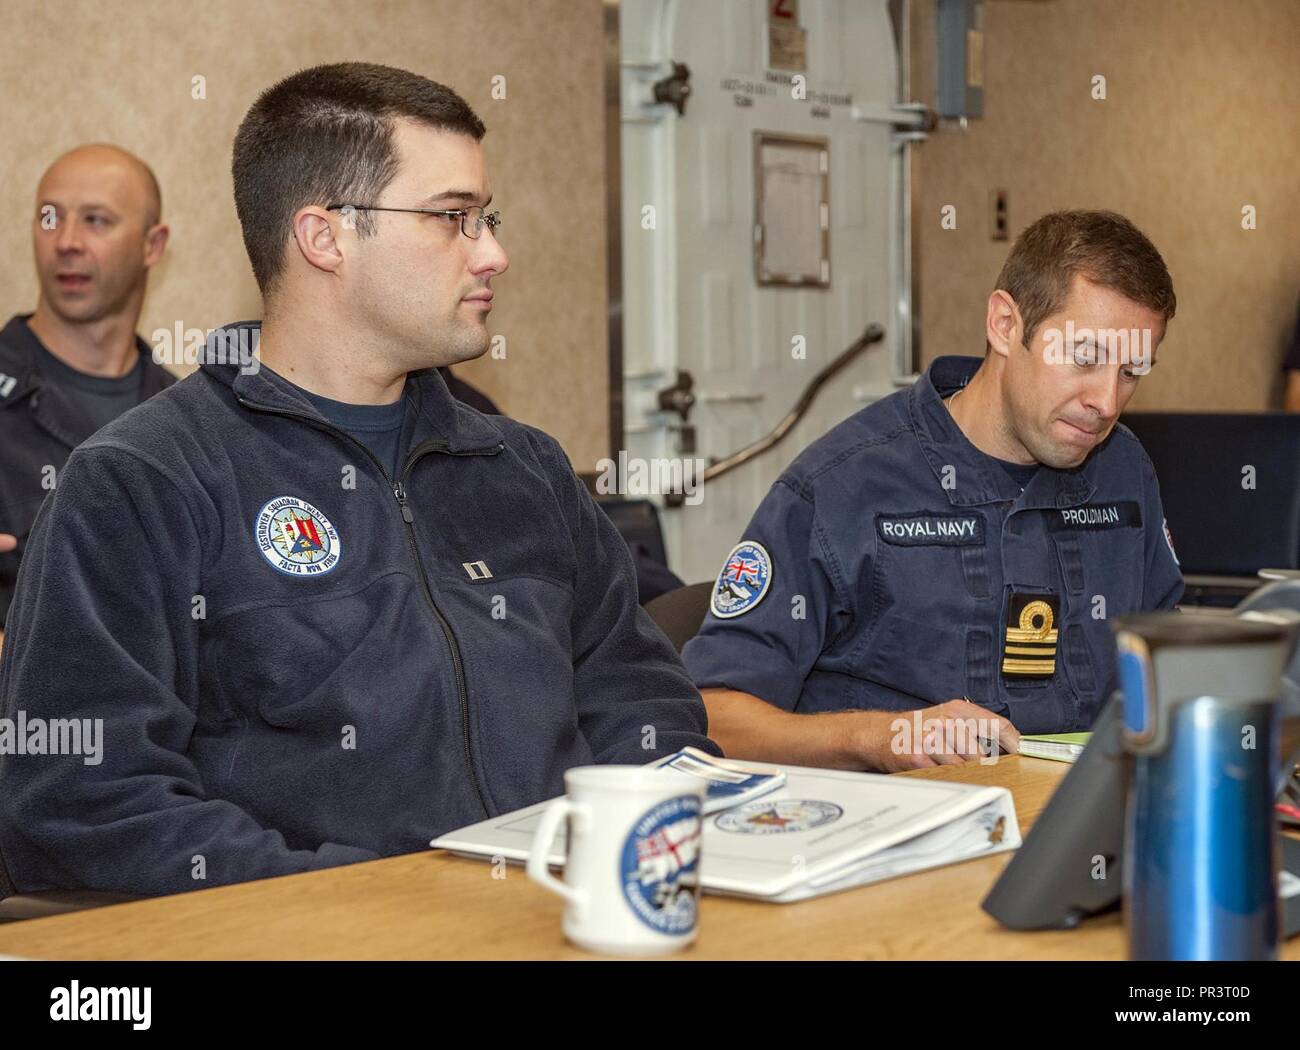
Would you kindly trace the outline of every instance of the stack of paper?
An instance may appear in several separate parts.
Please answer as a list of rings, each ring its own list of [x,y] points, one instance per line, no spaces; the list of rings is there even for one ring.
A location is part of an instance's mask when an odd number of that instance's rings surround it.
[[[1075,733],[1038,735],[1021,736],[1018,751],[1021,755],[1058,761],[1073,762],[1081,755],[1092,734],[1088,732]]]

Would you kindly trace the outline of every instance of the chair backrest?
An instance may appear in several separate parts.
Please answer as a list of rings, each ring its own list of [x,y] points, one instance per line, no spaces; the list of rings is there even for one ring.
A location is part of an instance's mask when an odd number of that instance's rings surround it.
[[[1169,527],[1184,574],[1253,575],[1261,568],[1300,568],[1300,416],[1277,413],[1131,413],[1121,419],[1136,434],[1154,463]]]
[[[688,585],[655,598],[644,606],[647,612],[669,639],[679,654],[686,643],[697,634],[707,614],[714,584],[710,581]]]
[[[639,544],[645,548],[652,559],[663,565],[668,564],[664,539],[656,505],[648,499],[601,498],[597,502],[616,527],[630,548],[635,549]]]

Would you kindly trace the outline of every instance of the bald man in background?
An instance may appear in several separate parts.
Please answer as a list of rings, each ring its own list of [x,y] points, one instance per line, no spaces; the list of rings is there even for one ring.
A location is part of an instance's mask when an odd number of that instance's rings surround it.
[[[152,171],[133,154],[109,144],[81,145],[57,159],[39,180],[32,219],[32,238],[40,294],[34,312],[14,316],[0,332],[0,641],[11,600],[24,542],[39,509],[73,448],[108,422],[176,381],[173,375],[153,362],[148,345],[136,334],[149,272],[162,257],[170,231],[161,221],[160,190]]]

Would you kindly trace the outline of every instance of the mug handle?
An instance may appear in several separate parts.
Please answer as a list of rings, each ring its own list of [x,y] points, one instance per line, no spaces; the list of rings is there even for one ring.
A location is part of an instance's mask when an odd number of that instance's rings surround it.
[[[561,895],[575,908],[583,908],[587,894],[550,875],[547,857],[561,821],[582,808],[565,797],[559,797],[544,810],[530,849],[527,862],[527,875],[543,887]]]

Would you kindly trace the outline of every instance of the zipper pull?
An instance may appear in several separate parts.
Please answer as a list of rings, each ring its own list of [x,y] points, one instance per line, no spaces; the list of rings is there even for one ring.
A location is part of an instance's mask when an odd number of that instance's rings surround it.
[[[412,512],[407,504],[407,498],[403,484],[400,482],[395,483],[393,489],[395,497],[401,509],[402,517],[406,523],[412,524],[414,520]]]

